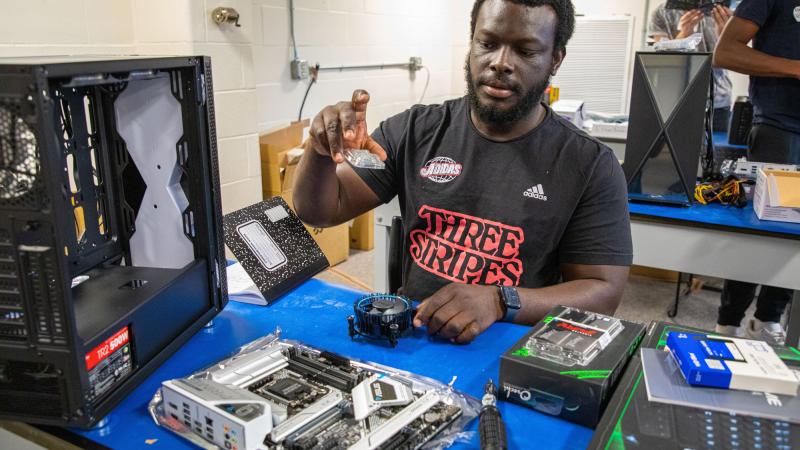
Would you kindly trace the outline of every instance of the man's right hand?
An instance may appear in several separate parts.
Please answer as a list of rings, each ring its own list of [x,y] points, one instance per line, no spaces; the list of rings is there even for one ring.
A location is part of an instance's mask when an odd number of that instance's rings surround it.
[[[683,14],[679,20],[678,29],[679,27],[679,32],[675,39],[683,39],[693,35],[696,27],[704,18],[704,13],[699,9],[693,9],[695,10],[690,10]]]
[[[331,157],[337,164],[345,161],[342,152],[346,149],[365,149],[376,155],[382,160],[386,160],[387,155],[384,149],[369,135],[366,124],[366,108],[370,98],[369,94],[364,90],[353,91],[352,102],[340,102],[335,105],[325,107],[313,120],[310,130],[310,145],[318,154]]]

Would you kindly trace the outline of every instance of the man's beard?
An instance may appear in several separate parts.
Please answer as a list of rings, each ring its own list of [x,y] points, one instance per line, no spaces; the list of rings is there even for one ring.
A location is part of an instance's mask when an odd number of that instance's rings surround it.
[[[502,76],[495,78],[509,87],[520,99],[508,109],[503,109],[491,106],[482,105],[477,95],[475,83],[472,77],[468,54],[465,66],[466,79],[469,101],[472,109],[481,121],[488,124],[505,124],[510,125],[517,122],[527,116],[541,100],[544,92],[549,84],[549,76],[536,85],[532,86],[526,93],[521,86],[515,83],[511,83],[507,78]],[[488,80],[478,80],[481,81],[490,81]]]

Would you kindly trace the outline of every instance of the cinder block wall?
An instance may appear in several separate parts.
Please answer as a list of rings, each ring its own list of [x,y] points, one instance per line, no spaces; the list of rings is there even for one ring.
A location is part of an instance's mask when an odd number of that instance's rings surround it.
[[[7,12],[5,23],[0,29],[0,56],[85,55],[182,55],[203,54],[212,56],[223,202],[223,209],[227,212],[261,200],[260,169],[258,148],[256,96],[252,46],[254,29],[252,0],[63,0],[32,0],[20,1],[2,0]],[[217,26],[210,18],[210,13],[216,6],[234,6],[242,15],[241,28]]]
[[[420,56],[432,74],[424,103],[436,103],[463,94],[461,89],[454,90],[452,78],[463,78],[463,57],[459,56],[460,64],[452,66],[454,40],[463,45],[461,33],[453,34],[454,11],[469,9],[472,0],[295,0],[295,33],[300,57],[313,65],[318,63],[322,66],[405,62],[412,56]],[[254,18],[257,22],[253,46],[256,80],[259,131],[264,131],[297,119],[307,81],[291,81],[289,61],[293,58],[290,42],[288,0],[253,0]],[[426,71],[419,71],[412,77],[407,70],[386,69],[340,72],[322,72],[318,83],[312,88],[303,113],[304,118],[313,117],[323,106],[349,99],[353,89],[366,88],[372,97],[368,113],[368,125],[373,129],[382,120],[408,108],[419,101],[426,79]]]

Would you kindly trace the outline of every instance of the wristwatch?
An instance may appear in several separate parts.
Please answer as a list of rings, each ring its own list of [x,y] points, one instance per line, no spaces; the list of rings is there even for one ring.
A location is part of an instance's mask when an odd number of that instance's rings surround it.
[[[521,303],[519,295],[516,288],[507,286],[500,286],[500,298],[505,308],[505,314],[502,320],[508,322],[512,322],[521,308]]]

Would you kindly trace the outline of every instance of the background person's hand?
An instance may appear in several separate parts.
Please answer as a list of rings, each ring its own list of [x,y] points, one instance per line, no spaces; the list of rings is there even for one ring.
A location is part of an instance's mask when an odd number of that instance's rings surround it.
[[[382,160],[386,160],[386,152],[379,144],[372,139],[368,132],[366,122],[366,110],[370,97],[366,90],[355,90],[351,102],[340,102],[335,105],[325,107],[313,120],[310,130],[310,143],[313,149],[318,153],[325,156],[329,156],[337,163],[345,162],[342,153],[345,149],[365,149],[376,155]]]
[[[499,290],[497,286],[470,285],[457,283],[452,283],[443,287],[431,296],[422,302],[417,311],[414,321],[414,327],[427,326],[429,335],[436,335],[456,343],[465,344],[470,342],[491,325],[502,318],[503,311],[500,305]]]
[[[733,17],[733,13],[730,8],[723,6],[719,4],[715,4],[712,9],[711,14],[715,22],[715,27],[717,36],[719,37],[724,29],[729,20]]]
[[[683,39],[693,35],[696,27],[704,18],[704,13],[698,9],[693,9],[683,14],[679,20],[678,28],[680,29],[676,39]]]

